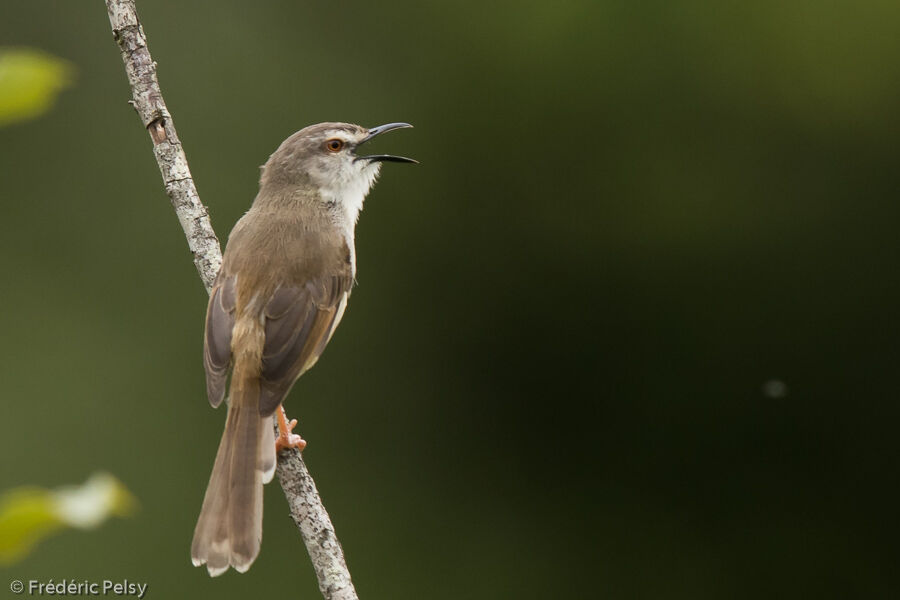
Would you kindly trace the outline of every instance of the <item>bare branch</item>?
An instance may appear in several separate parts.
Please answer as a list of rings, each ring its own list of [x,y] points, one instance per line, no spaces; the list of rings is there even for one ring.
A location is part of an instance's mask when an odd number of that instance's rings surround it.
[[[292,449],[280,452],[276,473],[289,503],[291,516],[300,530],[318,578],[319,587],[323,597],[329,600],[358,600],[343,554],[342,549],[331,522],[318,494],[315,483],[301,457],[300,451]]]
[[[149,52],[145,35],[139,22],[133,0],[106,0],[107,7],[113,34],[119,46],[133,95],[132,105],[151,136],[154,152],[162,175],[165,188],[184,231],[197,268],[205,287],[209,290],[221,265],[221,253],[219,243],[209,219],[206,207],[201,203],[192,179],[186,158],[176,132],[173,121],[164,102],[156,76],[156,65]]]
[[[197,269],[208,292],[221,266],[222,258],[219,242],[211,225],[206,207],[201,202],[193,182],[186,158],[158,84],[156,66],[148,50],[146,37],[138,19],[134,0],[105,0],[114,37],[120,49],[133,95],[132,104],[151,137],[154,153],[161,172],[165,188],[184,231]],[[299,451],[283,451],[279,456],[277,474],[289,504],[291,516],[299,529],[311,558],[323,597],[327,600],[358,600],[341,549],[332,524]]]

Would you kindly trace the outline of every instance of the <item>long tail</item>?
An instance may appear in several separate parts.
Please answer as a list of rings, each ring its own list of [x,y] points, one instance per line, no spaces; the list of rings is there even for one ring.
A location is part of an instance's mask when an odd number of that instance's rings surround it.
[[[227,419],[194,534],[191,550],[192,562],[196,567],[206,563],[210,576],[222,575],[231,565],[239,572],[247,571],[259,553],[262,535],[263,485],[272,479],[275,469],[274,431],[271,419],[259,415],[259,382],[256,378],[239,380],[233,379]]]

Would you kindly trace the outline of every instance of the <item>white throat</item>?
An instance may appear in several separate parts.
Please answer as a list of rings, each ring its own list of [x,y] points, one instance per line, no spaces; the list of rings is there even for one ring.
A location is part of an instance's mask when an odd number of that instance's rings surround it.
[[[321,199],[326,205],[331,207],[331,215],[332,221],[342,232],[349,249],[352,274],[356,275],[355,232],[355,227],[366,196],[374,184],[380,170],[380,163],[365,165],[362,169],[354,168],[347,169],[320,188]]]
[[[360,213],[366,196],[375,182],[380,169],[380,164],[376,163],[365,166],[361,169],[355,168],[346,169],[328,183],[320,188],[320,193],[324,202],[335,207],[337,219],[344,222],[338,224],[346,228],[352,237]]]

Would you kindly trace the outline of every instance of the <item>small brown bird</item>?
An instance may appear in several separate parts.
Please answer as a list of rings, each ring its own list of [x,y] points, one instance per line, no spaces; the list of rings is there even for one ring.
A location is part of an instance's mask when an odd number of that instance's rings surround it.
[[[380,133],[412,125],[396,122],[369,129],[346,123],[322,123],[304,128],[284,141],[262,168],[259,192],[250,210],[237,222],[229,237],[221,269],[211,291],[206,318],[204,361],[209,402],[216,408],[223,400],[228,369],[232,367],[228,415],[193,538],[191,553],[194,566],[206,564],[211,577],[225,572],[230,566],[244,573],[259,554],[262,534],[263,485],[273,478],[276,462],[276,448],[295,447],[302,450],[307,443],[291,432],[296,421],[288,422],[281,404],[296,380],[315,364],[342,318],[355,277],[354,229],[359,213],[384,161],[417,162],[407,158],[389,155],[358,156],[357,149]],[[279,437],[276,443],[271,416],[278,410]]]

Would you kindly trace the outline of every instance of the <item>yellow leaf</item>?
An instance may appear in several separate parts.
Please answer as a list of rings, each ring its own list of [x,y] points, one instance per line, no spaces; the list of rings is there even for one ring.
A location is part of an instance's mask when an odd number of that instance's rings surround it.
[[[137,502],[128,490],[114,477],[105,473],[98,473],[91,476],[86,483],[80,486],[68,486],[52,490],[35,487],[24,487],[13,489],[0,496],[0,565],[16,562],[28,554],[39,541],[56,532],[67,527],[86,529],[95,527],[111,516],[129,516],[136,510]]]
[[[0,126],[13,122],[34,118],[51,108],[56,97],[61,90],[71,84],[74,68],[68,62],[38,50],[23,48],[0,49]]]
[[[0,565],[14,562],[25,556],[38,541],[64,526],[54,510],[52,492],[39,488],[26,488],[22,487],[8,492],[0,498]]]

